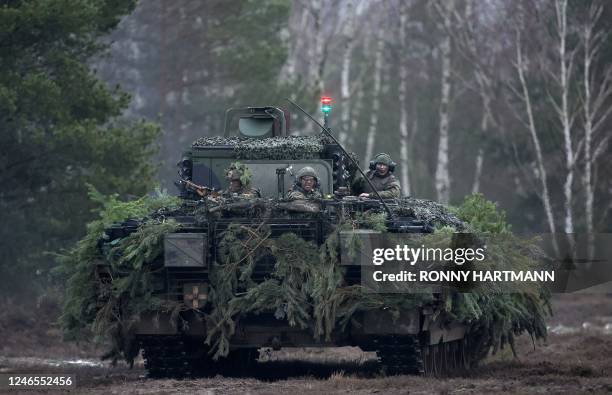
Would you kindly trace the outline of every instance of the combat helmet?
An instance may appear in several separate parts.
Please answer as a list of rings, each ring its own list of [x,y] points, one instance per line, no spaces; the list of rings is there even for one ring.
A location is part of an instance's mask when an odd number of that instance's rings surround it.
[[[296,178],[299,179],[305,176],[311,176],[318,180],[318,175],[314,168],[313,168],[309,166],[306,166],[302,168],[296,173]]]
[[[369,169],[371,170],[375,170],[376,168],[376,164],[381,163],[386,165],[389,167],[389,171],[391,172],[395,171],[396,163],[392,161],[391,157],[389,154],[382,152],[384,153],[379,153],[375,155],[374,159],[370,161],[369,165]]]
[[[311,176],[315,178],[315,186],[316,188],[319,184],[319,177],[315,169],[309,166],[306,166],[302,168],[296,173],[296,183],[302,184],[301,183],[301,178],[305,176]]]
[[[243,186],[248,186],[251,182],[251,177],[252,175],[250,170],[245,164],[238,162],[233,162],[225,171],[226,177],[229,181],[233,181],[237,180],[240,181]]]

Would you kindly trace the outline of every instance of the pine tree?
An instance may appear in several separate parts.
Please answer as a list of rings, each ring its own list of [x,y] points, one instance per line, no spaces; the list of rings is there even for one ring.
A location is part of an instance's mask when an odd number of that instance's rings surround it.
[[[0,207],[3,225],[0,230],[0,274],[3,290],[14,291],[14,287],[24,288],[20,278],[44,278],[53,259],[47,253],[65,245],[83,234],[86,222],[91,216],[86,184],[91,183],[104,192],[142,194],[151,187],[154,169],[149,160],[154,150],[152,144],[159,131],[154,125],[142,122],[127,122],[118,118],[131,100],[125,92],[105,85],[88,66],[93,57],[102,53],[106,47],[99,41],[114,28],[122,17],[133,9],[135,1],[42,0],[34,2],[4,2],[0,10],[0,143],[2,150],[0,157]]]

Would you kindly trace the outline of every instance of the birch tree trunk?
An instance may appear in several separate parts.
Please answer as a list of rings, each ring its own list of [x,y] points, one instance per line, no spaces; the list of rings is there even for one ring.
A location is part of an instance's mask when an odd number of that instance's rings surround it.
[[[410,197],[411,191],[409,172],[409,140],[410,138],[408,128],[407,87],[408,71],[407,62],[400,60],[399,69],[399,76],[400,78],[398,91],[400,111],[400,122],[399,126],[400,134],[400,161],[402,194]],[[406,44],[406,30],[408,7],[407,2],[401,2],[399,11],[400,13],[400,24],[399,28],[400,42],[400,53],[404,54],[407,53]]]
[[[489,131],[490,125],[495,123],[491,106],[491,83],[488,77],[484,73],[483,71],[475,69],[474,73],[478,84],[483,105],[483,108],[481,116],[480,129],[481,136],[486,136]],[[472,193],[478,193],[480,190],[480,182],[484,160],[484,149],[480,144],[476,158],[474,179],[472,187]]]
[[[344,30],[343,34],[345,42],[342,57],[341,80],[341,129],[339,135],[339,141],[343,146],[347,140],[349,130],[351,125],[349,124],[351,111],[350,102],[350,75],[352,55],[355,41],[354,39],[355,29],[355,18],[356,16],[355,5],[352,0],[347,0],[347,19],[344,26]]]
[[[491,106],[490,83],[486,76],[475,70],[476,76],[478,83],[483,104],[483,108],[481,116],[480,128],[480,132],[483,137],[488,133],[490,124],[494,123],[493,118],[493,114]],[[484,149],[480,144],[476,158],[475,167],[474,179],[472,187],[472,193],[478,193],[480,190],[480,183],[484,160]]]
[[[376,130],[378,123],[378,115],[380,104],[381,83],[384,48],[384,29],[379,25],[376,33],[377,35],[373,81],[372,98],[372,105],[370,113],[370,117],[369,128],[366,141],[366,146],[364,158],[364,161],[368,161],[372,159],[376,135]]]
[[[594,194],[592,182],[592,145],[593,123],[593,114],[591,110],[591,103],[592,99],[591,92],[591,70],[593,57],[592,46],[593,25],[587,24],[584,31],[584,83],[584,96],[583,108],[585,120],[584,123],[584,135],[585,140],[584,149],[584,168],[583,181],[585,196],[585,217],[586,229],[588,236],[588,259],[592,260],[594,255],[593,214],[593,208]]]
[[[351,131],[347,139],[347,145],[356,151],[357,149],[361,150],[362,144],[356,144],[356,137],[361,141],[364,141],[360,138],[366,134],[361,132],[366,128],[362,115],[365,104],[365,97],[364,82],[365,78],[358,78],[351,88],[350,94],[356,96],[353,101],[354,105],[350,108],[351,114],[350,129]],[[362,52],[363,59],[372,59],[373,43],[376,39],[372,34],[364,34],[359,42]],[[354,65],[359,75],[363,76],[372,74],[369,62],[362,62]],[[360,29],[370,32],[376,30],[371,18],[365,18]],[[365,9],[360,9],[360,12],[371,13],[371,3],[365,3]],[[368,158],[362,158],[362,165]],[[364,3],[357,3],[360,5],[364,5]]]
[[[538,173],[538,179],[540,180],[542,191],[542,196],[541,196],[550,233],[555,234],[555,223],[552,208],[550,196],[547,183],[547,172],[545,166],[540,142],[535,123],[529,91],[524,73],[525,67],[522,51],[520,35],[517,33],[517,41],[516,45],[517,51],[517,58],[516,67],[518,74],[521,87],[520,97],[524,103],[527,116],[527,124],[536,155],[536,162]],[[555,237],[552,237],[555,254],[559,255],[559,249]]]
[[[471,192],[474,194],[480,192],[480,182],[482,174],[482,170],[484,159],[484,150],[481,145],[478,150],[478,152],[475,161],[475,167],[474,178]]]
[[[565,211],[564,226],[565,233],[569,234],[574,233],[573,214],[573,206],[572,208],[573,195],[572,186],[573,188],[575,154],[573,148],[571,130],[572,118],[569,107],[569,82],[571,67],[572,56],[567,57],[567,0],[555,0],[555,6],[559,39],[558,51],[560,64],[560,72],[559,81],[561,92],[561,106],[557,109],[562,125],[564,141],[565,155],[566,176],[563,189],[564,195],[564,207]]]
[[[437,158],[437,164],[435,176],[435,184],[438,201],[445,204],[449,204],[450,196],[449,152],[449,111],[451,87],[451,18],[454,8],[454,0],[445,0],[441,8],[444,28],[444,35],[439,46],[441,61],[441,98],[439,112],[439,138]]]
[[[323,79],[322,79],[320,63],[323,56],[324,45],[322,23],[322,5],[321,0],[312,0],[310,3],[310,11],[313,17],[313,45],[310,46],[309,67],[309,76],[312,87],[319,92],[316,93],[319,94],[323,91]]]
[[[323,5],[321,0],[313,0],[308,4],[304,3],[311,15],[313,22],[312,33],[308,52],[308,85],[310,93],[319,96],[324,90],[323,70],[325,62],[324,50],[325,50],[323,23],[322,24],[323,14],[322,10]],[[306,124],[310,126],[309,132],[312,134],[318,133],[318,127],[312,122],[306,120]],[[322,125],[324,121],[322,114],[319,113],[319,120]]]
[[[348,147],[355,147],[355,135],[357,135],[360,130],[359,121],[360,123],[361,113],[363,106],[364,96],[365,96],[362,84],[355,92],[356,98],[354,101],[355,105],[351,107],[350,132],[351,131],[347,139],[347,143]]]
[[[596,78],[594,65],[607,38],[607,34],[600,32],[595,32],[595,27],[599,22],[604,9],[600,5],[593,5],[589,11],[589,18],[584,26],[581,39],[584,48],[583,67],[584,71],[583,80],[584,98],[582,108],[584,119],[584,163],[583,186],[585,197],[585,223],[588,236],[588,256],[591,261],[594,256],[594,204],[596,183],[593,175],[595,164],[608,140],[609,136],[602,138],[594,151],[593,149],[595,133],[599,131],[612,111],[611,107],[606,105],[612,96],[612,67],[608,66],[603,70],[603,78]]]

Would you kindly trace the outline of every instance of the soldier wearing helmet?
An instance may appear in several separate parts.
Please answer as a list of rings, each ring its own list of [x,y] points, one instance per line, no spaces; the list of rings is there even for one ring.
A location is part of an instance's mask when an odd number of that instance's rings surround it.
[[[229,168],[225,170],[226,179],[228,180],[229,184],[227,189],[221,191],[221,196],[227,198],[231,197],[254,198],[260,198],[260,191],[251,187],[251,174],[250,170],[246,165],[239,162],[235,162],[231,164]]]
[[[379,152],[369,164],[369,171],[365,174],[376,190],[383,199],[388,199],[399,198],[401,190],[399,182],[393,174],[396,165],[388,154]],[[376,198],[377,196],[366,181],[359,175],[352,184],[352,188],[353,194],[363,198]]]
[[[322,195],[319,189],[318,175],[312,167],[306,166],[299,170],[296,175],[296,182],[286,196],[290,200],[304,200],[321,199]]]

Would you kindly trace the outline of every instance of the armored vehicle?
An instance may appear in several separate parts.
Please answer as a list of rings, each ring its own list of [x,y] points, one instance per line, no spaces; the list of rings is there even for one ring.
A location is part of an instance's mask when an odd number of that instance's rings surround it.
[[[467,327],[444,312],[444,295],[433,294],[420,304],[405,303],[412,295],[393,295],[400,309],[393,313],[381,301],[368,305],[347,297],[333,299],[338,289],[355,292],[362,282],[362,267],[334,256],[326,261],[323,255],[343,254],[328,247],[331,235],[383,231],[391,233],[432,233],[432,225],[409,209],[401,211],[401,202],[356,198],[347,194],[349,183],[358,170],[350,155],[329,135],[291,136],[289,111],[274,107],[247,107],[227,110],[223,136],[199,138],[184,154],[179,163],[178,185],[183,208],[156,214],[177,222],[179,228],[164,236],[163,253],[151,263],[152,291],[159,298],[181,306],[177,311],[161,310],[141,314],[130,334],[137,349],[142,349],[145,365],[151,376],[178,376],[210,372],[221,366],[247,370],[257,361],[259,348],[357,346],[366,351],[376,351],[386,374],[438,374],[469,367]],[[295,184],[295,173],[306,166],[315,169],[322,198],[315,201],[288,201],[285,194]],[[237,161],[249,168],[251,185],[258,189],[258,197],[216,196],[227,187],[226,170]],[[140,225],[137,219],[111,226],[100,243],[102,248],[135,232]],[[113,272],[112,266],[101,262],[96,273],[104,284],[116,281],[120,274]],[[381,219],[378,226],[368,229],[355,226],[366,214]],[[322,273],[332,273],[326,287],[317,282]],[[230,275],[222,271],[229,266],[244,266],[248,260],[248,265]],[[263,254],[257,248],[270,242],[278,242]],[[300,251],[284,248],[290,241],[298,244]],[[317,271],[305,272],[306,265],[312,265]],[[269,251],[285,253],[282,259]],[[348,221],[354,226],[340,227]],[[230,296],[219,296],[229,290]]]

